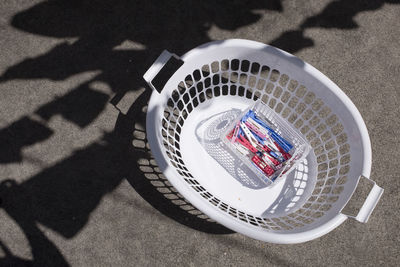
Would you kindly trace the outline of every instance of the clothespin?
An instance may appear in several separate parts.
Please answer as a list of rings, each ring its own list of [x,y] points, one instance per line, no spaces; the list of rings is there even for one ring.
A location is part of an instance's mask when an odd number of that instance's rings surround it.
[[[278,147],[276,147],[276,146],[273,139],[271,139],[270,134],[267,129],[264,128],[256,122],[253,118],[249,118],[248,121],[253,127],[253,128],[257,128],[258,131],[262,133],[265,137],[263,140],[264,140],[263,144],[268,144],[273,150],[278,151]]]
[[[250,117],[247,119],[247,123],[248,122],[252,124],[254,128],[258,128],[256,129],[261,132],[263,135],[268,136],[268,131],[259,124],[252,118],[254,117]]]
[[[245,137],[241,135],[237,138],[237,142],[238,142],[248,149],[249,150],[254,153],[256,153],[258,151],[249,141],[244,138]]]
[[[269,147],[266,145],[265,144],[262,148],[262,150],[266,152],[281,163],[285,161],[285,159],[279,151],[274,151]]]
[[[274,142],[265,135],[259,131],[257,125],[252,124],[254,122],[250,117],[247,122],[245,124],[250,130],[250,131],[253,135],[253,137],[257,140],[260,145],[255,147],[261,147],[261,150],[265,150],[270,153],[272,152],[272,156],[279,160],[281,162],[285,161],[286,158],[287,160],[286,152],[283,151],[285,154],[282,153],[282,150],[276,142]]]
[[[234,132],[234,128],[232,131],[230,131],[226,137],[228,140],[231,140]]]
[[[233,144],[235,147],[242,155],[247,156],[249,155],[249,150],[240,143],[238,142],[237,142]]]
[[[276,159],[273,157],[267,154],[264,154],[263,160],[264,158],[269,160],[274,166],[278,166],[281,165],[281,162]]]
[[[270,176],[276,171],[267,164],[259,157],[256,155],[254,155],[251,160],[252,160],[253,163],[267,175]]]
[[[253,136],[257,141],[257,146],[255,147],[259,150],[263,150],[262,149],[264,145],[264,140],[259,136],[252,131],[254,130],[250,130],[250,131]]]
[[[274,173],[282,168],[287,160],[291,158],[289,152],[294,146],[291,144],[276,132],[265,121],[273,125],[267,118],[259,118],[253,110],[249,110],[235,125],[233,129],[226,136],[234,146],[239,153],[249,158],[256,168],[273,181],[275,180],[277,175],[272,177]]]
[[[257,155],[265,162],[271,167],[275,170],[280,170],[278,169],[282,168],[282,163],[274,158],[270,155],[266,153],[258,152]]]
[[[244,123],[245,122],[246,122],[248,118],[252,116],[253,112],[252,110],[249,110],[241,119],[240,121]]]
[[[242,121],[240,124],[240,127],[243,131],[248,140],[252,145],[252,146],[257,147],[257,145],[258,141],[247,127]]]
[[[255,125],[248,121],[246,121],[245,124],[251,131],[261,139],[262,139],[262,140],[266,138],[266,135],[259,130]]]
[[[291,155],[285,151],[283,151],[285,150],[281,147],[276,143],[277,148],[278,146],[279,153],[280,151],[285,160],[287,160],[291,158]]]
[[[286,153],[288,153],[293,147],[291,144],[282,137],[279,135],[270,127],[260,119],[253,113],[250,114],[250,115],[253,120],[266,129],[271,137],[272,138],[283,148]]]
[[[238,135],[238,132],[240,128],[240,126],[239,122],[238,122],[235,127],[233,133],[233,135],[231,141],[233,143],[235,142]]]

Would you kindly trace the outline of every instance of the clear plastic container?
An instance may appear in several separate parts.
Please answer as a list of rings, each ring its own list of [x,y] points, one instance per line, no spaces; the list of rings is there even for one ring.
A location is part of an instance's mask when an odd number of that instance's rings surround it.
[[[292,127],[283,119],[259,99],[257,102],[246,109],[230,124],[226,131],[222,134],[220,138],[229,149],[231,151],[263,182],[268,185],[272,185],[281,180],[288,174],[295,169],[295,168],[308,154],[311,148],[308,142]],[[250,110],[253,110],[254,113],[280,136],[290,143],[293,147],[288,152],[291,156],[290,158],[282,163],[283,166],[272,174],[268,175],[256,166],[251,159],[255,154],[249,151],[249,157],[240,152],[231,140],[227,138],[227,137],[241,120]]]

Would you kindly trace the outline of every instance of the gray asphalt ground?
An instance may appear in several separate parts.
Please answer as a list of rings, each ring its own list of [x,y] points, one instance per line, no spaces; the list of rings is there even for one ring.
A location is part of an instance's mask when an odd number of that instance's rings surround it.
[[[399,153],[400,5],[395,1],[328,0],[310,1],[127,1],[70,1],[64,0],[52,1],[2,0],[0,6],[0,265],[9,266],[29,265],[40,266],[169,266],[173,265],[196,266],[399,266],[400,189]],[[361,113],[369,130],[373,151],[372,178],[386,190],[367,225],[349,220],[330,233],[316,240],[296,245],[277,245],[260,242],[233,232],[210,221],[179,196],[158,171],[144,142],[145,109],[150,94],[141,77],[163,48],[181,54],[202,43],[228,38],[246,38],[274,45],[292,53],[314,66],[333,80],[350,97]],[[127,115],[121,114],[114,106],[125,95],[117,106]]]

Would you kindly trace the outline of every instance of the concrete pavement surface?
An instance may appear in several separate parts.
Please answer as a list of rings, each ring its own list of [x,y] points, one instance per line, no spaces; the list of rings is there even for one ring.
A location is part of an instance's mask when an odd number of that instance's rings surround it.
[[[398,266],[400,257],[399,245],[400,210],[399,132],[400,70],[400,6],[397,1],[331,0],[309,1],[280,0],[264,1],[196,1],[56,0],[52,1],[2,0],[0,7],[0,266],[175,266],[392,266]],[[314,66],[335,82],[351,99],[362,114],[370,134],[373,152],[372,177],[386,191],[367,224],[349,220],[327,235],[306,243],[294,245],[278,245],[260,242],[229,230],[211,221],[183,199],[160,173],[145,143],[145,112],[150,93],[141,76],[163,49],[181,54],[205,42],[231,38],[250,39],[273,45],[292,53]],[[112,103],[116,104],[125,113],[120,113]]]

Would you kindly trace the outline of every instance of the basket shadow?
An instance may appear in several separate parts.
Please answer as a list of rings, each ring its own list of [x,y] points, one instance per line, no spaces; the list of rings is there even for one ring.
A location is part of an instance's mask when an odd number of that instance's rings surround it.
[[[129,147],[127,150],[126,160],[132,163],[132,167],[127,174],[127,180],[140,196],[148,202],[153,207],[163,214],[179,223],[196,230],[208,233],[217,234],[229,234],[234,232],[217,223],[190,204],[169,182],[163,175],[151,153],[146,137],[145,129],[146,111],[149,93],[145,92],[138,98],[128,111],[126,115],[120,114],[117,120],[116,127],[118,133],[123,135],[129,139]]]
[[[314,177],[310,172],[309,164],[310,156],[308,156],[290,173],[286,177],[283,182],[284,184],[280,193],[273,203],[265,210],[262,216],[266,217],[277,216],[290,213],[295,211],[303,205],[311,194],[313,187],[314,189],[315,181],[310,178]]]

